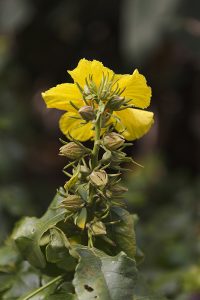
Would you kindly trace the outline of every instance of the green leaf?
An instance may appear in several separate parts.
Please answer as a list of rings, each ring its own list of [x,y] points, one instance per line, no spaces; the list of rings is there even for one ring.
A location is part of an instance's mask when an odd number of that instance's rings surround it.
[[[69,250],[68,250],[70,246],[69,242],[64,234],[60,229],[54,228],[50,230],[50,242],[47,246],[46,249],[46,257],[48,262],[55,263],[58,267],[67,271],[72,271],[76,268],[77,260],[69,254]]]
[[[122,252],[116,256],[112,257],[94,248],[90,249],[86,247],[76,247],[76,251],[79,256],[79,263],[76,269],[75,276],[73,282],[78,299],[83,300],[92,300],[96,299],[111,300],[121,300],[125,297],[127,299],[131,299],[133,295],[134,291],[134,287],[136,283],[137,277],[137,270],[135,265],[135,261]]]
[[[39,219],[32,217],[26,217],[19,222],[13,232],[11,236],[24,257],[34,266],[40,268],[45,268],[46,264],[45,258],[40,248],[40,241],[44,233],[61,221],[64,220],[66,213],[65,209],[59,208],[62,198],[58,193],[54,199],[52,203],[45,214]]]
[[[112,207],[112,215],[114,219],[114,220],[118,220],[121,222],[115,223],[112,227],[111,236],[114,241],[121,251],[124,251],[129,257],[134,258],[136,254],[136,240],[134,228],[134,221],[133,217],[129,212],[122,208],[118,207],[114,207],[113,209]]]
[[[17,250],[14,244],[9,241],[7,245],[1,247],[0,250],[0,272],[5,272],[7,273],[12,271],[15,270],[15,266],[16,264],[20,259],[20,255]]]
[[[6,274],[2,273],[0,273],[0,292],[2,292],[10,288],[13,283],[14,279],[13,281],[13,275]]]
[[[17,272],[12,274],[12,279],[10,276],[10,285],[7,287],[9,288],[3,295],[2,300],[20,299],[19,298],[20,296],[26,293],[39,287],[40,283],[40,278],[39,273],[36,272],[27,262],[23,262],[20,267],[19,267]]]

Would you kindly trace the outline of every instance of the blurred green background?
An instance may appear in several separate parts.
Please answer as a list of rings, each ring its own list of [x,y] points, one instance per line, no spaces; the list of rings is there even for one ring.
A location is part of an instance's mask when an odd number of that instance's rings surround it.
[[[118,73],[131,73],[135,67],[145,75],[153,91],[151,110],[155,112],[155,124],[149,133],[127,151],[146,168],[142,169],[134,167],[132,175],[126,175],[129,188],[126,200],[131,211],[138,214],[140,219],[137,226],[138,244],[145,254],[145,259],[141,267],[141,287],[144,295],[156,292],[165,295],[168,299],[187,300],[200,300],[200,175],[200,0],[103,0],[99,1],[81,0],[0,0],[0,229],[0,243],[6,238],[17,220],[24,215],[41,215],[51,200],[57,187],[62,185],[65,179],[61,171],[66,161],[57,155],[60,146],[58,138],[62,136],[57,124],[61,113],[55,110],[47,110],[40,96],[41,92],[57,84],[70,80],[66,70],[74,68],[80,58],[97,59]]]

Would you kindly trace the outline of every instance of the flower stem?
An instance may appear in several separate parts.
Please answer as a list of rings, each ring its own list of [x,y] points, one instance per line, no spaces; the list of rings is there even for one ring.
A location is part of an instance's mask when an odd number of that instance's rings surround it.
[[[57,281],[61,280],[63,277],[64,276],[60,275],[58,276],[52,280],[48,282],[48,283],[37,289],[22,299],[23,300],[27,300],[31,298],[48,287],[53,284]]]
[[[93,169],[98,166],[98,157],[100,145],[100,137],[102,121],[102,115],[99,111],[99,113],[96,120],[95,125],[95,129],[94,146],[92,152],[91,162],[92,166],[92,170]],[[91,207],[93,203],[93,199],[94,191],[95,193],[94,187],[91,187],[89,195],[89,203]]]
[[[102,116],[103,115],[99,114],[96,121],[95,126],[95,135],[94,146],[92,152],[92,164],[93,170],[98,164],[98,157],[100,145],[100,136],[101,130]]]

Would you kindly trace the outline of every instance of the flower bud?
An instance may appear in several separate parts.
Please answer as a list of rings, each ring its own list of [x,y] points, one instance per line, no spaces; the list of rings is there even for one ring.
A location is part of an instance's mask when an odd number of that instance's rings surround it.
[[[128,191],[128,189],[127,188],[122,186],[122,185],[117,184],[113,186],[112,186],[111,190],[113,194],[120,195]]]
[[[122,146],[123,145],[125,141],[123,137],[123,136],[120,135],[120,134],[113,132],[106,134],[103,139],[103,143],[106,148],[110,150],[115,150]]]
[[[125,100],[124,97],[121,97],[117,95],[115,95],[110,99],[109,104],[110,105],[108,105],[111,110],[116,111],[123,105],[125,101],[123,100]]]
[[[106,172],[103,170],[99,171],[93,171],[90,175],[89,177],[91,181],[95,186],[99,187],[103,187],[107,184],[108,180],[108,176]]]
[[[94,223],[90,226],[92,235],[105,235],[106,233],[106,228],[103,222],[99,221],[98,221]]]
[[[80,196],[78,195],[68,195],[62,202],[62,207],[66,208],[68,210],[74,212],[72,211],[76,211],[78,210],[84,206],[84,202]]]
[[[84,120],[89,121],[90,121],[95,119],[95,115],[94,110],[91,106],[84,106],[79,109],[79,113]]]
[[[113,151],[112,154],[111,161],[111,165],[115,164],[119,164],[127,162],[131,162],[132,160],[131,158],[126,156],[126,153],[122,152],[118,150],[117,151]]]
[[[69,159],[71,160],[75,160],[81,158],[84,153],[85,155],[85,151],[84,148],[74,142],[69,142],[68,144],[64,145],[59,149],[60,151],[59,155],[65,156]]]

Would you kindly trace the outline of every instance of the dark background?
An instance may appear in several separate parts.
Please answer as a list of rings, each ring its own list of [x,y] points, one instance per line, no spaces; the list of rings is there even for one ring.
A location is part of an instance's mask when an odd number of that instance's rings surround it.
[[[81,58],[98,59],[117,73],[130,73],[136,68],[145,75],[153,91],[152,103],[150,108],[155,114],[155,124],[150,132],[142,139],[134,143],[134,147],[129,151],[138,161],[144,165],[145,169],[134,168],[133,174],[127,178],[130,190],[127,196],[130,209],[141,217],[138,227],[138,241],[146,256],[142,269],[145,277],[155,289],[173,299],[199,299],[200,283],[200,269],[199,265],[200,243],[199,205],[200,187],[199,173],[200,165],[200,2],[196,0],[110,0],[93,1],[89,0],[0,0],[0,224],[1,228],[0,241],[6,238],[16,221],[23,215],[41,215],[49,204],[58,186],[62,185],[65,179],[61,171],[66,161],[57,155],[60,144],[58,140],[62,135],[58,127],[59,111],[47,109],[41,97],[41,92],[59,83],[71,81],[66,69],[73,69]]]

